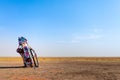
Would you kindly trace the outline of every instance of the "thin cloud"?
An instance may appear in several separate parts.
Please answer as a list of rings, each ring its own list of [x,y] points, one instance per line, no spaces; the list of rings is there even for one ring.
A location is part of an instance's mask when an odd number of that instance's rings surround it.
[[[95,28],[91,31],[95,33],[99,33],[103,31],[104,30]]]
[[[72,35],[72,39],[70,40],[71,39],[67,40],[60,40],[56,42],[58,43],[72,43],[70,42],[74,43],[78,43],[84,40],[97,40],[103,38],[103,34],[102,36],[101,34],[103,30],[101,29],[94,28],[94,29],[89,30],[89,32],[87,34],[79,35],[79,33],[73,33]]]
[[[99,35],[93,34],[91,35],[81,36],[77,36],[72,39],[72,42],[75,43],[79,42],[83,40],[95,40],[103,38],[102,37],[102,35]]]
[[[88,39],[99,39],[103,37],[100,35],[91,35],[86,38]]]
[[[95,40],[100,39],[104,36],[100,34],[104,31],[102,29],[94,28],[95,29],[90,29],[88,33],[87,34],[79,35],[78,34],[74,35],[73,34],[72,42],[75,43],[79,42],[83,40]]]

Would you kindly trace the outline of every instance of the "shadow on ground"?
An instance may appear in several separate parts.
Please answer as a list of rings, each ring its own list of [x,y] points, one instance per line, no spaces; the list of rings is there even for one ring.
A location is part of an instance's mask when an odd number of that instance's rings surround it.
[[[0,69],[10,69],[21,68],[26,68],[23,66],[0,66]]]

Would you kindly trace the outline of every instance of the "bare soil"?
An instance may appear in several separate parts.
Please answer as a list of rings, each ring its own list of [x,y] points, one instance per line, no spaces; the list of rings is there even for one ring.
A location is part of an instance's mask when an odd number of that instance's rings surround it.
[[[77,59],[75,60],[65,59],[67,60],[48,60],[42,59],[44,60],[39,60],[40,62],[40,66],[37,68],[32,67],[34,68],[29,67],[27,68],[23,68],[23,65],[22,60],[18,59],[0,59],[0,80],[120,80],[120,61],[100,61],[84,60],[82,61]]]

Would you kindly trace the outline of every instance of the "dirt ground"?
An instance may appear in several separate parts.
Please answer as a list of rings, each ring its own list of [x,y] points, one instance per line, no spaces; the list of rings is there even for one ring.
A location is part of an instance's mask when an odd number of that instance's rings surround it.
[[[33,68],[27,67],[29,68],[23,68],[23,66],[22,61],[14,59],[12,60],[0,60],[0,80],[120,80],[120,62],[118,61],[91,61],[83,60],[85,61],[73,60],[44,60],[40,61],[40,65],[39,68]]]

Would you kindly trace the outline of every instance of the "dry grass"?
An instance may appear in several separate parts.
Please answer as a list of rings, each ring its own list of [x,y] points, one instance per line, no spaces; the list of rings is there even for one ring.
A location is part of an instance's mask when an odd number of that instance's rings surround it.
[[[104,61],[111,61],[109,62],[113,61],[111,62],[116,61],[120,61],[120,57],[42,57],[38,59],[41,61],[101,61],[99,62]]]
[[[0,60],[0,80],[120,80],[120,58],[118,57],[108,57],[110,58],[102,57],[97,57],[99,58],[93,57],[59,57],[40,57],[39,59],[40,63],[40,67],[38,68],[24,68],[20,67],[23,66],[22,59],[19,57],[5,57],[1,57]]]
[[[116,61],[120,61],[120,57],[38,57],[39,61],[111,61],[109,62],[113,61],[111,62]],[[20,57],[0,57],[0,61],[13,61],[17,60],[18,61],[22,61],[22,58]]]

